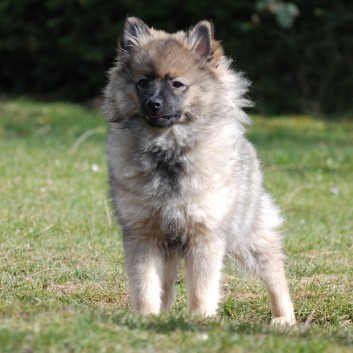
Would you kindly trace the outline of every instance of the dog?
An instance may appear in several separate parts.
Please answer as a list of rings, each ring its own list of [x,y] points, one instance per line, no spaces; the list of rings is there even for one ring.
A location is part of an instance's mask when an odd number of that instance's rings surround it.
[[[109,74],[109,81],[104,93],[103,111],[109,123],[107,150],[111,196],[116,215],[122,230],[131,304],[133,311],[144,314],[156,314],[170,309],[175,298],[175,283],[180,260],[184,259],[188,306],[195,315],[211,316],[216,314],[220,298],[220,287],[223,263],[227,256],[243,269],[259,277],[269,292],[271,303],[273,324],[295,324],[295,316],[285,276],[280,227],[282,220],[279,210],[262,185],[262,171],[254,148],[244,135],[245,127],[250,120],[242,108],[252,105],[245,97],[249,83],[243,76],[231,69],[231,60],[225,57],[221,43],[215,39],[213,24],[208,21],[201,21],[189,30],[171,34],[150,27],[137,17],[127,17],[119,44],[117,59]]]

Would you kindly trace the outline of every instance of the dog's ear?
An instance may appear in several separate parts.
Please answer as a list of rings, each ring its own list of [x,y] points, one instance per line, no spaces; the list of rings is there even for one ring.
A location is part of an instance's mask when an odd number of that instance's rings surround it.
[[[123,34],[120,40],[120,48],[127,52],[131,52],[139,45],[139,41],[141,37],[148,36],[150,33],[150,29],[143,21],[136,17],[128,17],[125,22]]]
[[[204,20],[200,22],[188,32],[188,36],[191,50],[192,50],[200,57],[206,60],[206,61],[210,61],[212,56],[212,44],[214,37],[214,33],[213,24],[209,21]]]

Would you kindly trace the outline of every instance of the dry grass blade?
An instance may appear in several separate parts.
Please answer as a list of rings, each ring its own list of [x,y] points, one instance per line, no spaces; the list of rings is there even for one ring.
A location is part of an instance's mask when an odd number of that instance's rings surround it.
[[[306,326],[310,326],[313,320],[315,313],[315,311],[312,311],[308,316],[305,321],[304,324]]]
[[[91,129],[84,132],[75,142],[72,146],[70,150],[71,155],[72,154],[76,152],[84,141],[88,139],[90,137],[97,134],[101,134],[105,132],[105,129],[101,127],[99,127],[97,128]]]

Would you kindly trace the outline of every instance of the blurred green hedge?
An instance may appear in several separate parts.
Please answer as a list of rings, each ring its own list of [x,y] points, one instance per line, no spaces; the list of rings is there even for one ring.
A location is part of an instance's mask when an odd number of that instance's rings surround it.
[[[106,71],[114,60],[116,41],[127,14],[137,16],[152,26],[170,31],[187,28],[201,19],[213,19],[217,39],[221,39],[227,54],[235,59],[234,66],[237,70],[244,71],[253,84],[249,96],[255,101],[257,111],[264,113],[286,113],[307,112],[325,114],[352,112],[353,65],[353,1],[333,0],[289,0],[285,2],[278,0],[206,0],[202,1],[151,0],[147,1],[135,0],[106,1],[92,0],[0,0],[0,93],[5,94],[23,94],[44,99],[64,99],[84,101],[99,95],[106,82]]]

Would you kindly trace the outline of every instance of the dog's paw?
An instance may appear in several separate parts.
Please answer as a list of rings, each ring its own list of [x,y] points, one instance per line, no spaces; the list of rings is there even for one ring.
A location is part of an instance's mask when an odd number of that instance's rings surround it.
[[[274,317],[271,321],[271,325],[278,326],[290,325],[294,325],[296,324],[296,320],[294,315],[289,315],[291,316],[286,316]]]

